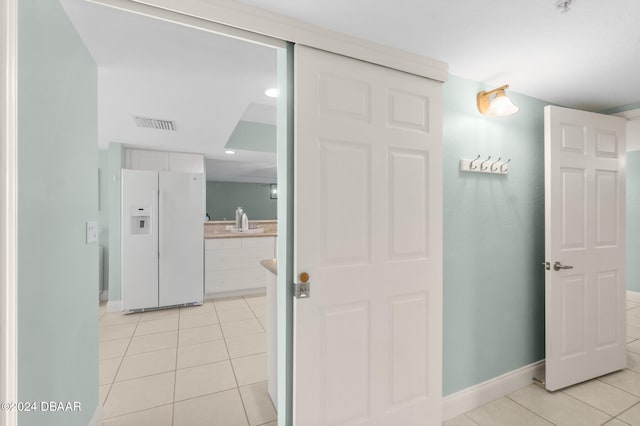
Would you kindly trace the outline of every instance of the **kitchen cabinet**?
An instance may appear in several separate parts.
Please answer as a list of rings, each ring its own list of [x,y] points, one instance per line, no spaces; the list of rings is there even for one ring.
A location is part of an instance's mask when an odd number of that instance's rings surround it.
[[[205,239],[205,298],[243,295],[255,293],[264,293],[266,289],[266,278],[263,267],[259,263],[264,259],[275,258],[276,237],[272,236],[264,237],[238,237]]]
[[[142,170],[169,171],[192,173],[204,173],[204,156],[200,154],[185,153],[135,149],[126,149],[125,168],[131,169]]]

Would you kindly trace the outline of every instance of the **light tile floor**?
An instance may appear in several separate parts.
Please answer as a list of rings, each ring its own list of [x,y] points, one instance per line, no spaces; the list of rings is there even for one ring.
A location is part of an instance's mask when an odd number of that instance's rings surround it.
[[[558,391],[551,393],[536,385],[531,385],[443,423],[444,426],[534,426],[539,425],[588,426],[593,425],[622,426],[640,426],[640,303],[627,300],[627,369]]]
[[[100,396],[104,405],[104,426],[146,425],[172,426],[222,425],[276,426],[276,412],[266,392],[266,375],[265,296],[257,296],[204,302],[202,306],[125,315],[105,312],[103,304],[100,310]],[[447,426],[589,425],[640,426],[640,302],[627,301],[627,333],[628,361],[627,369],[551,394],[534,384],[443,423]]]
[[[165,426],[196,426],[200,425],[243,426],[276,426],[276,411],[267,393],[266,370],[266,337],[265,332],[266,300],[265,295],[207,301],[202,306],[170,309],[135,314],[107,313],[103,304],[100,308],[99,331],[99,374],[100,398],[104,405],[104,426],[142,425]]]

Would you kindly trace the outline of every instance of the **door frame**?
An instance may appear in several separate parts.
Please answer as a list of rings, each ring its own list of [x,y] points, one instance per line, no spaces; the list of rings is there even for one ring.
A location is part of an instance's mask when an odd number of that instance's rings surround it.
[[[293,42],[347,56],[442,82],[448,79],[448,67],[446,63],[318,27],[281,15],[230,0],[218,0],[214,3],[203,0],[87,0],[95,3],[175,23],[276,48],[278,52],[278,63],[286,70],[279,78],[279,84],[287,88],[286,95],[279,98],[278,135],[278,159],[285,162],[278,169],[278,179],[287,183],[279,188],[278,211],[287,212],[287,224],[279,232],[278,253],[287,259],[284,273],[278,274],[278,328],[287,332],[279,333],[278,344],[278,356],[279,381],[285,380],[285,386],[279,386],[278,408],[280,425],[292,423],[292,385],[293,381],[292,354],[293,301],[290,283],[293,276],[293,155]],[[3,52],[0,72],[3,109],[0,125],[2,147],[0,153],[4,170],[0,178],[1,191],[0,210],[0,236],[3,242],[0,251],[3,272],[0,281],[0,301],[5,314],[1,322],[2,347],[8,349],[0,351],[0,375],[6,378],[0,392],[3,401],[17,401],[17,325],[16,320],[17,294],[17,178],[17,27],[18,23],[17,0],[5,0],[0,11],[4,31],[0,32],[0,43]],[[15,412],[2,410],[0,426],[13,424]]]
[[[0,119],[0,191],[0,272],[0,310],[3,314],[0,318],[0,377],[4,377],[4,382],[0,384],[0,401],[17,401],[17,247],[17,177],[18,173],[17,154],[17,61],[17,35],[18,31],[17,0],[4,0],[0,8],[0,21],[2,22],[0,34],[0,59],[0,97],[2,104]],[[0,426],[14,425],[17,418],[15,410],[0,410]]]
[[[92,2],[171,21],[178,19],[181,23],[190,20],[193,27],[199,28],[203,25],[213,25],[217,27],[217,32],[234,37],[257,41],[256,37],[264,37],[271,43],[277,40],[281,43],[289,42],[308,46],[428,78],[436,81],[445,82],[448,78],[448,64],[431,58],[386,46],[313,25],[299,20],[231,0],[87,0]]]

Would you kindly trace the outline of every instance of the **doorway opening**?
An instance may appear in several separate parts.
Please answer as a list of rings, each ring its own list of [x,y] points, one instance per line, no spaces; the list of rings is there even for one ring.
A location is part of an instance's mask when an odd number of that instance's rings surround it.
[[[173,158],[177,167],[198,167],[200,155],[202,171],[206,176],[206,206],[202,215],[205,251],[204,284],[205,308],[217,316],[216,324],[203,312],[187,316],[187,308],[177,313],[177,327],[170,318],[139,320],[123,352],[101,351],[101,403],[105,405],[105,419],[135,414],[113,406],[122,381],[138,379],[136,373],[122,374],[135,363],[153,358],[141,342],[171,340],[176,334],[175,345],[173,418],[193,412],[196,405],[229,409],[254,424],[256,412],[264,416],[262,424],[274,421],[272,412],[286,410],[285,390],[267,392],[267,373],[247,373],[268,358],[266,342],[260,343],[256,335],[268,335],[267,309],[278,311],[273,323],[283,330],[291,309],[282,289],[275,305],[269,308],[260,298],[266,291],[268,273],[258,261],[277,258],[278,283],[284,281],[290,245],[288,238],[290,204],[288,187],[290,130],[288,80],[291,57],[284,42],[252,34],[224,29],[205,21],[140,6],[141,14],[132,13],[77,0],[60,0],[66,12],[96,62],[98,78],[99,240],[103,253],[101,298],[106,300],[104,311],[121,312],[123,291],[120,272],[121,238],[120,174],[122,169],[158,169]],[[260,229],[263,235],[234,234],[233,215],[240,205],[249,217],[249,231]],[[173,329],[161,330],[147,324],[164,320]],[[208,339],[198,341],[195,330],[212,333]],[[158,349],[157,357],[171,357],[171,348]],[[253,255],[256,265],[249,271],[244,262]],[[279,97],[270,97],[266,92],[278,87]],[[278,337],[278,347],[284,347],[283,335]],[[191,376],[194,386],[182,386]],[[193,390],[201,385],[204,393]],[[153,371],[149,376],[167,373]],[[136,335],[138,328],[148,331]],[[156,17],[145,16],[146,10]]]

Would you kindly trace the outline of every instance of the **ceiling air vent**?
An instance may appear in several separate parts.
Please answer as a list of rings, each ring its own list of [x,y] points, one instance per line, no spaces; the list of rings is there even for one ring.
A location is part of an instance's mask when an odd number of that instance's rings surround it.
[[[150,128],[161,130],[176,131],[175,121],[158,119],[139,116],[134,116],[137,127]]]

